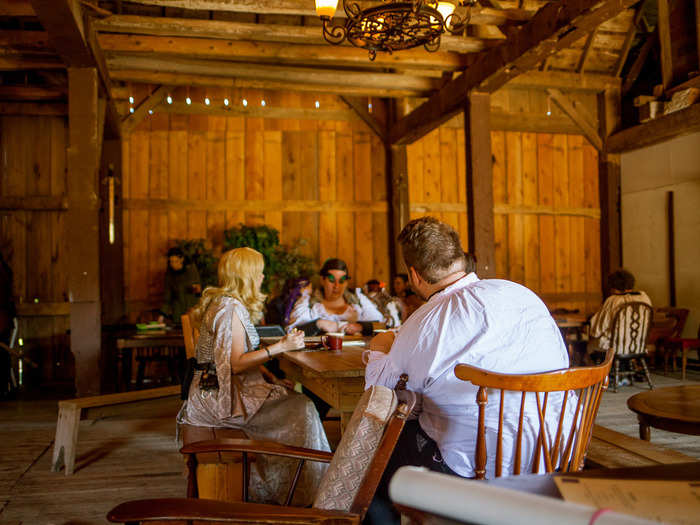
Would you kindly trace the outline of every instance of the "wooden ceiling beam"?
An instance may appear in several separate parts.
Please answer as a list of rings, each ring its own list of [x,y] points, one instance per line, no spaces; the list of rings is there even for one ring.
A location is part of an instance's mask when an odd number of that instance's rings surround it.
[[[296,26],[277,24],[266,24],[244,23],[227,21],[122,15],[114,15],[95,22],[95,29],[100,32],[179,37],[185,35],[192,37],[222,39],[323,45],[330,46],[323,38],[321,27]],[[462,53],[481,51],[490,45],[488,40],[478,38],[442,35],[440,51],[450,51]]]
[[[341,98],[345,104],[355,112],[358,117],[364,121],[382,142],[386,142],[386,130],[384,126],[378,122],[376,118],[371,114],[369,113],[366,102],[354,97],[341,96]]]
[[[607,153],[620,153],[638,149],[666,141],[679,136],[700,131],[700,102],[683,109],[657,118],[636,126],[622,130],[608,137],[605,145]]]
[[[9,17],[30,17],[37,16],[32,6],[28,0],[0,0],[0,16]]]
[[[31,101],[61,100],[66,98],[66,90],[46,88],[34,86],[22,86],[0,85],[0,100]]]
[[[230,88],[241,88],[322,93],[341,95],[372,97],[414,97],[425,96],[421,92],[413,90],[395,88],[387,89],[374,86],[366,87],[350,87],[335,85],[323,85],[303,83],[293,83],[282,80],[268,80],[237,78],[230,78],[206,75],[196,75],[155,71],[129,70],[110,71],[111,78],[118,81],[175,86],[219,87]]]
[[[68,107],[66,103],[46,103],[24,102],[0,102],[0,115],[17,115],[50,116],[64,116],[68,114]]]
[[[437,90],[439,80],[431,78],[389,73],[289,67],[263,64],[252,64],[210,60],[210,61],[161,57],[152,58],[128,56],[114,56],[107,59],[107,65],[110,71],[123,70],[139,70],[201,75],[277,81],[289,84],[298,83],[335,86],[408,90],[426,93]]]
[[[160,86],[140,103],[133,113],[129,113],[122,121],[122,133],[127,134],[135,127],[155,108],[162,103],[169,91],[169,86]]]
[[[643,13],[642,6],[638,6],[625,38],[622,48],[614,69],[615,75],[619,77],[626,62],[636,34],[638,25]]]
[[[587,73],[583,75],[571,72],[549,71],[542,71],[532,70],[524,73],[510,80],[505,86],[512,88],[537,89],[546,89],[550,88],[561,89],[567,91],[581,91],[600,92],[612,87],[620,87],[620,79],[609,75],[591,73]]]
[[[638,54],[631,66],[622,84],[622,90],[621,88],[622,95],[625,95],[633,86],[637,79],[656,40],[657,39],[658,29],[653,32],[648,34],[645,41],[640,49]]]
[[[0,47],[20,51],[41,51],[52,50],[49,45],[48,34],[44,31],[31,31],[9,30],[0,31]]]
[[[671,87],[673,80],[672,47],[670,21],[670,4],[669,0],[658,0],[658,32],[660,48],[660,56],[662,77],[662,81],[664,92]]]
[[[586,62],[591,51],[593,42],[595,39],[597,32],[597,27],[589,35],[586,41],[582,50],[581,55],[577,64],[576,71],[577,73],[582,74],[585,69]]]
[[[192,10],[221,11],[244,13],[308,16],[313,17],[317,16],[313,2],[305,0],[158,0],[127,0],[131,3],[169,7],[183,8]],[[500,25],[510,22],[525,22],[533,16],[534,12],[530,10],[520,9],[473,8],[470,21],[471,25]],[[363,9],[377,4],[377,2],[369,2],[361,0],[358,3]],[[344,18],[345,14],[340,4],[334,18]]]
[[[585,107],[570,99],[559,90],[555,89],[549,89],[548,92],[552,99],[562,110],[577,126],[590,143],[599,151],[603,151],[603,141],[597,130],[597,124],[594,119],[585,109]]]
[[[0,71],[15,71],[41,69],[65,69],[65,64],[56,58],[31,56],[15,55],[7,54],[9,55],[0,55]]]
[[[41,24],[48,34],[50,43],[68,67],[95,67],[95,62],[86,43],[80,4],[78,0],[31,0],[32,5]]]
[[[399,120],[390,132],[391,144],[411,143],[431,131],[463,109],[464,104],[471,90],[493,92],[510,80],[527,71],[535,68],[546,58],[561,49],[569,47],[603,22],[615,16],[635,2],[635,0],[565,0],[567,1],[547,4],[526,24],[511,35],[508,41],[499,46],[479,53],[473,65],[411,113]]]
[[[190,58],[251,59],[292,63],[311,63],[380,68],[392,67],[397,68],[409,67],[413,69],[427,68],[452,71],[465,68],[467,64],[466,56],[451,52],[426,53],[424,49],[414,49],[391,54],[379,53],[374,61],[368,61],[367,52],[361,49],[347,46],[309,45],[269,42],[234,41],[224,39],[116,34],[103,33],[98,36],[99,47],[107,54],[114,53],[139,53],[180,55]]]

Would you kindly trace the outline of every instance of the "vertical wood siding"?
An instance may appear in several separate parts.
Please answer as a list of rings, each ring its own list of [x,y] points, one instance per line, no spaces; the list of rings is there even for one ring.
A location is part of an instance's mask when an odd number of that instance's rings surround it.
[[[241,90],[229,95],[232,103],[240,104],[245,97],[249,108],[261,107],[263,98],[267,108],[298,108],[313,111],[317,99],[322,109],[345,111],[348,116],[345,120],[266,118],[254,116],[217,116],[156,113],[139,125],[124,142],[124,251],[127,310],[134,316],[140,311],[159,306],[162,299],[166,252],[176,239],[204,238],[217,253],[222,250],[224,230],[242,223],[250,225],[267,224],[279,230],[282,244],[297,247],[320,265],[327,257],[341,257],[348,263],[353,287],[372,279],[389,280],[388,215],[384,149],[379,139],[337,97]],[[204,97],[204,91],[192,88],[189,93],[194,101]],[[223,98],[223,92],[209,90],[207,94],[214,99]]]

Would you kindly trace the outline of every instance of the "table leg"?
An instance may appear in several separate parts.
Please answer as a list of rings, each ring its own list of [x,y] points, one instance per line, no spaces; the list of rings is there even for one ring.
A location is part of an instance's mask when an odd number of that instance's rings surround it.
[[[638,413],[639,431],[639,435],[641,440],[650,441],[650,426],[647,422],[645,417]]]
[[[681,372],[682,380],[685,381],[686,379],[687,354],[687,352],[688,348],[683,344],[681,349],[682,353],[682,365]]]

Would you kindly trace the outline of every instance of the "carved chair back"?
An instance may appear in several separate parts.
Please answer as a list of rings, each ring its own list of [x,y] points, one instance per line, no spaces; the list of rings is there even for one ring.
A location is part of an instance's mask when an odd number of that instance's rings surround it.
[[[653,316],[653,310],[651,306],[643,302],[631,302],[618,306],[613,313],[613,320],[611,326],[611,346],[617,355],[638,354],[645,352],[647,339],[652,324]]]
[[[564,472],[581,470],[602,395],[608,384],[608,375],[613,359],[613,351],[608,351],[604,362],[597,366],[564,369],[534,374],[500,374],[464,364],[458,364],[455,368],[456,376],[477,386],[478,421],[475,457],[475,471],[477,479],[485,479],[487,470],[486,409],[490,398],[499,404],[497,429],[488,429],[497,433],[493,470],[496,477],[506,474],[519,475],[523,465],[532,465],[532,473],[538,473],[542,462],[547,473],[557,469]],[[507,401],[519,396],[520,409],[517,420],[517,429],[508,424],[507,405],[515,406]],[[537,433],[537,444],[532,449],[532,457],[524,457],[526,448],[523,437],[532,426]],[[514,447],[512,472],[503,472],[504,441]],[[532,403],[533,396],[536,404],[537,420],[525,417],[526,406]]]
[[[187,359],[195,357],[195,346],[199,336],[199,330],[195,327],[189,314],[190,313],[186,313],[181,316],[182,329]]]

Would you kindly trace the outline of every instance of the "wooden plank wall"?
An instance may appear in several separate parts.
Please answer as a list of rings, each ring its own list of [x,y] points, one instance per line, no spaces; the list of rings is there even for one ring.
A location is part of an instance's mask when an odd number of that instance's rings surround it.
[[[162,106],[136,128],[124,143],[123,189],[124,213],[125,296],[132,319],[140,311],[161,305],[167,250],[177,238],[206,238],[217,253],[221,251],[224,230],[242,223],[253,225],[267,224],[280,230],[282,243],[298,247],[320,265],[327,257],[342,257],[348,264],[354,287],[374,278],[389,280],[388,217],[384,146],[338,97],[251,90],[205,90],[190,88],[191,106],[179,114]],[[206,95],[219,108],[225,96],[239,112],[245,98],[249,114],[233,116],[200,114],[206,111],[201,102]],[[180,107],[187,94],[183,89],[173,92],[173,107]],[[297,118],[281,118],[280,108],[295,110]],[[319,119],[313,111],[333,118]]]
[[[597,151],[580,135],[493,130],[491,134],[493,166],[496,271],[498,276],[526,285],[540,295],[551,308],[564,307],[593,313],[601,303],[600,280],[598,177]],[[452,128],[448,123],[408,147],[409,198],[412,218],[429,214],[453,225],[459,233],[467,250],[467,222],[464,176],[464,130]]]
[[[19,335],[25,343],[29,357],[38,362],[43,382],[70,380],[73,366],[66,333],[69,327],[68,308],[68,289],[66,265],[65,216],[67,120],[63,117],[37,116],[0,116],[0,201],[4,202],[0,215],[0,248],[5,259],[13,269],[15,301],[19,316]]]

